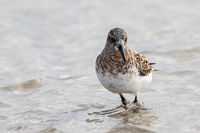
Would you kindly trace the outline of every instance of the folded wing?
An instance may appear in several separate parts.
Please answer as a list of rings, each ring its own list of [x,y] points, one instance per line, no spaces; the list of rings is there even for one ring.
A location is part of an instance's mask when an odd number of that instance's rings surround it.
[[[140,75],[141,76],[145,76],[152,72],[154,70],[152,66],[153,65],[157,64],[155,63],[149,63],[145,56],[141,54],[135,53],[137,54],[134,54],[135,59],[136,63],[136,68],[137,68]]]

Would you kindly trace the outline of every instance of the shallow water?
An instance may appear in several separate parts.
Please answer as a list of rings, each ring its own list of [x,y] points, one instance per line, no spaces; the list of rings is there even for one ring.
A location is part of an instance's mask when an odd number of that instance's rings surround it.
[[[17,1],[12,0],[8,1],[0,1],[0,77],[0,132],[111,132],[181,132],[200,132],[200,92],[199,88],[200,84],[200,37],[199,30],[200,16],[199,12],[200,6],[200,1],[196,0],[167,0],[159,1],[155,0],[149,1],[130,1],[132,0],[120,1],[86,1],[62,1],[44,0],[40,1],[26,0]],[[115,27],[123,27],[128,33],[128,43],[129,47],[143,54],[148,58],[150,62],[157,62],[156,68],[160,71],[154,72],[152,83],[138,93],[138,99],[145,109],[137,109],[135,105],[130,105],[130,109],[126,110],[120,106],[121,102],[119,96],[108,91],[101,86],[95,74],[94,66],[96,58],[103,48],[105,43],[108,31]],[[130,101],[134,101],[134,96],[128,94],[124,96]]]

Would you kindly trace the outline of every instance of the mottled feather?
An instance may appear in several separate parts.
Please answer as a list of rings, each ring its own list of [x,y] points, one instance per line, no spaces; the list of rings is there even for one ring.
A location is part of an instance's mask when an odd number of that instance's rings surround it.
[[[126,93],[130,93],[135,94],[139,90],[151,82],[152,78],[152,73],[153,69],[152,65],[156,64],[154,63],[149,63],[144,55],[138,53],[128,48],[127,43],[127,34],[124,29],[118,28],[116,28],[111,30],[108,34],[107,41],[105,46],[103,50],[97,58],[96,61],[96,68],[97,76],[104,87],[110,91],[114,93],[119,93],[117,94]]]

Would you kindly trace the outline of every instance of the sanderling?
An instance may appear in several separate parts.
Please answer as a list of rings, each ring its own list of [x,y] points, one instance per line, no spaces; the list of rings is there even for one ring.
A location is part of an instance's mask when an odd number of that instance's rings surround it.
[[[142,88],[152,81],[152,71],[154,70],[152,66],[152,65],[156,63],[149,63],[144,55],[138,53],[128,48],[127,43],[127,34],[125,30],[121,28],[114,28],[108,33],[107,40],[106,44],[100,55],[97,57],[96,62],[96,70],[97,76],[102,85],[111,92],[119,94],[121,98],[122,103],[126,106],[127,103],[126,100],[122,94],[125,93],[135,94],[135,98],[133,103],[138,103],[137,96],[137,92]]]

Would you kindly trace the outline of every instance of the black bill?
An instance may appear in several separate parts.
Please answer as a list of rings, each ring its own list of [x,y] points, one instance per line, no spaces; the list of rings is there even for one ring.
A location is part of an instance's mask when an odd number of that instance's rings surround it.
[[[124,61],[125,63],[126,59],[124,53],[124,51],[122,47],[122,46],[121,44],[118,48],[121,54]]]

